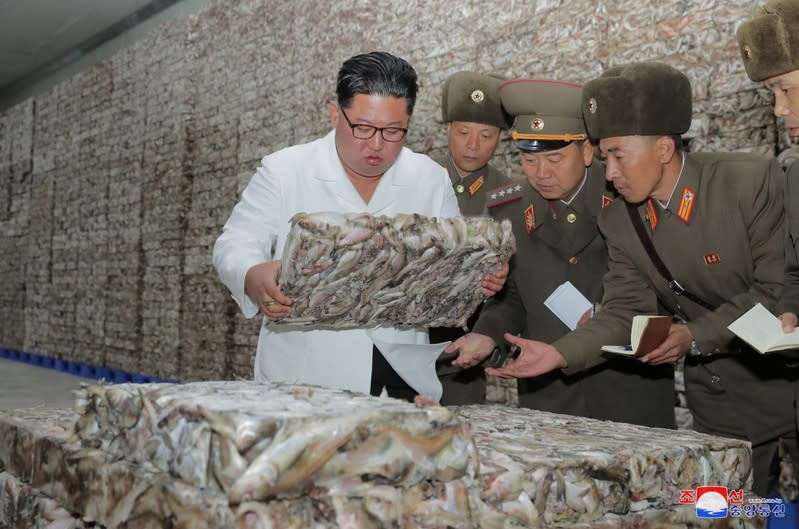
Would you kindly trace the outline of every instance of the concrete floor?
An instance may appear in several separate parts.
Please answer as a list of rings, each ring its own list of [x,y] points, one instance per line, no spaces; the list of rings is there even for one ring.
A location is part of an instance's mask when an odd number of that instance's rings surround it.
[[[81,382],[96,382],[96,381],[45,368],[35,366],[21,362],[0,358],[0,410],[7,410],[19,408],[41,407],[60,408],[71,408],[75,405],[72,390],[80,388]]]

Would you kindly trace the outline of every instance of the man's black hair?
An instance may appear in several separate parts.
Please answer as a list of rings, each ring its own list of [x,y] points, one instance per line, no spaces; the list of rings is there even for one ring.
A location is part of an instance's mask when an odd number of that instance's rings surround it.
[[[359,94],[405,98],[407,114],[412,115],[418,91],[417,74],[408,62],[401,58],[386,52],[371,52],[369,53],[356,55],[345,61],[339,70],[336,89],[338,104],[345,109],[349,107],[355,95]]]

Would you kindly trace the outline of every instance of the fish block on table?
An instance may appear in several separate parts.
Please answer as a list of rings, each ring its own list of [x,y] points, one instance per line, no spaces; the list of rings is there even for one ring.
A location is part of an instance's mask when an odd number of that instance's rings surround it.
[[[88,522],[97,522],[108,528],[161,527],[233,527],[234,516],[224,495],[203,492],[158,470],[151,465],[140,465],[118,460],[110,454],[99,449],[82,447],[74,441],[71,429],[76,417],[74,410],[44,409],[26,409],[0,413],[0,443],[5,447],[0,455],[0,468],[83,519]]]
[[[594,520],[611,513],[622,515],[629,512],[668,508],[678,504],[680,490],[710,484],[748,491],[751,487],[751,448],[748,442],[682,430],[669,430],[555,414],[529,409],[498,406],[464,406],[456,408],[456,414],[473,424],[473,434],[480,456],[480,472],[470,486],[470,498],[478,517],[485,517],[482,525],[490,528],[490,520],[499,514],[518,520],[524,526],[537,523],[540,518],[545,524],[574,523]]]
[[[75,516],[57,502],[6,471],[0,471],[0,527],[7,529],[51,529],[55,528],[72,529],[82,529],[86,526],[79,517]]]
[[[72,410],[52,410],[32,409],[0,413],[0,435],[11,444],[0,459],[0,512],[0,527],[44,527],[56,519],[66,528],[82,528],[83,521],[111,529],[212,527],[216,529],[335,529],[343,527],[361,528],[446,529],[472,527],[466,483],[460,479],[444,482],[423,481],[414,485],[396,486],[365,483],[332,494],[322,489],[314,489],[302,497],[264,501],[248,501],[232,506],[223,492],[192,486],[148,464],[117,460],[101,449],[81,447],[78,443],[70,442],[69,426],[76,416]],[[14,473],[7,469],[8,461],[14,461]]]
[[[363,486],[380,485],[412,485],[427,480],[449,481],[475,471],[478,462],[469,424],[458,420],[446,407],[422,408],[403,401],[326,388],[272,383],[236,382],[201,382],[182,384],[130,384],[89,386],[79,391],[76,432],[83,445],[101,449],[116,457],[136,463],[147,463],[195,486],[224,491],[232,503],[298,496],[313,488],[346,495]]]
[[[499,223],[489,217],[436,218],[413,214],[400,214],[393,217],[332,213],[299,213],[291,219],[291,227],[282,254],[279,288],[293,301],[291,316],[271,323],[278,325],[298,324],[334,328],[389,326],[401,328],[463,326],[482,300],[481,281],[486,275],[498,271],[517,249],[510,222],[506,220]]]

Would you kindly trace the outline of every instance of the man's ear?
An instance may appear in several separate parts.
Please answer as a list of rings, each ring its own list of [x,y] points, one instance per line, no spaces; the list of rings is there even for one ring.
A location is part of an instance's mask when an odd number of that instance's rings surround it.
[[[674,138],[671,136],[659,136],[656,141],[656,149],[659,162],[663,164],[666,164],[670,162],[676,153],[676,147]]]
[[[583,141],[582,150],[582,154],[584,162],[585,167],[591,166],[594,160],[595,150],[595,146],[587,139]]]
[[[335,129],[337,127],[339,116],[339,107],[337,101],[330,101],[328,104],[328,110],[331,122],[331,128]]]

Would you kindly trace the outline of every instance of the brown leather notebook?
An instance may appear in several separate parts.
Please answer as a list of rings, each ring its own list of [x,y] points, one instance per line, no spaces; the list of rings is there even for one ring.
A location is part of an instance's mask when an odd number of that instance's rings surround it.
[[[630,345],[623,346],[617,345],[606,345],[601,347],[602,351],[621,355],[637,357],[643,356],[662,344],[668,335],[673,319],[669,316],[645,315],[636,315],[633,319],[631,331],[631,341]]]

